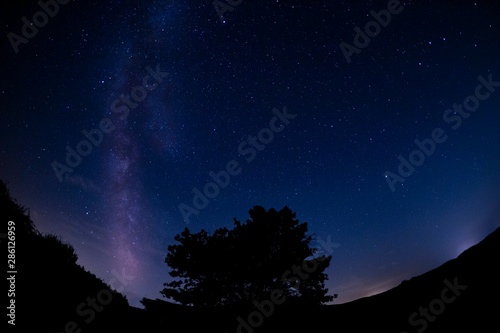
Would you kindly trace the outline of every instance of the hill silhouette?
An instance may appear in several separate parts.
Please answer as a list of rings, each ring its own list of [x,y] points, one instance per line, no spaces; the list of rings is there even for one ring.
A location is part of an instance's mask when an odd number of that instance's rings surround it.
[[[457,257],[426,273],[403,282],[398,286],[383,293],[351,302],[346,304],[326,306],[318,319],[337,318],[336,323],[341,327],[340,332],[377,331],[396,332],[486,332],[494,328],[498,331],[499,325],[496,318],[500,308],[498,301],[500,294],[497,284],[500,279],[500,227],[487,236],[484,240],[468,249]],[[458,285],[456,293],[460,295],[454,295],[453,291],[443,292],[444,288],[451,290],[450,285]],[[430,309],[428,313],[429,320],[423,312],[429,307],[433,307],[435,314]],[[413,325],[408,321],[413,313]],[[420,311],[421,306],[424,310]]]
[[[150,325],[148,332],[170,328],[174,331],[184,329],[188,331],[203,330],[213,331],[217,328],[222,332],[273,332],[277,331],[300,332],[318,331],[327,328],[335,332],[363,332],[367,331],[402,332],[486,332],[499,327],[496,317],[500,309],[498,301],[500,294],[497,284],[500,279],[500,272],[498,268],[500,261],[500,227],[480,242],[465,251],[456,258],[426,273],[403,282],[398,286],[383,293],[344,304],[307,307],[285,305],[276,307],[274,313],[258,328],[239,326],[236,317],[244,318],[251,311],[251,307],[236,308],[232,307],[220,310],[190,308],[160,300],[143,299],[144,309],[143,316]]]
[[[77,264],[77,256],[72,246],[63,242],[54,235],[42,235],[37,229],[30,217],[28,210],[17,203],[11,196],[4,182],[0,181],[0,202],[3,230],[7,230],[8,221],[14,221],[10,225],[15,237],[15,282],[13,286],[7,280],[6,290],[12,289],[15,295],[15,318],[8,328],[21,332],[74,332],[109,332],[111,328],[118,328],[122,314],[129,309],[128,302],[124,296],[114,291],[100,279]],[[3,238],[2,243],[3,254],[7,252],[7,239]],[[10,301],[5,296],[4,301],[5,309]],[[6,272],[13,269],[6,267],[7,261],[3,265]],[[106,304],[101,304],[99,300]]]
[[[344,304],[336,305],[301,304],[293,302],[270,306],[266,299],[257,299],[258,307],[253,303],[214,307],[197,307],[175,304],[159,299],[143,299],[144,310],[129,306],[125,297],[113,290],[101,280],[77,264],[77,256],[73,248],[53,235],[43,235],[37,230],[26,209],[20,205],[11,197],[5,184],[0,181],[0,205],[3,224],[15,220],[16,242],[16,327],[19,331],[56,332],[191,332],[200,331],[253,333],[258,332],[314,332],[326,329],[336,332],[363,332],[368,331],[399,332],[483,332],[498,331],[499,326],[497,318],[500,309],[499,300],[500,292],[496,283],[500,280],[500,227],[479,243],[466,250],[456,258],[426,273],[403,282],[398,286],[383,293]],[[253,327],[248,324],[249,320],[257,321],[255,311],[262,313],[263,322]],[[2,240],[2,246],[6,249],[6,241]],[[107,298],[108,290],[113,299]]]

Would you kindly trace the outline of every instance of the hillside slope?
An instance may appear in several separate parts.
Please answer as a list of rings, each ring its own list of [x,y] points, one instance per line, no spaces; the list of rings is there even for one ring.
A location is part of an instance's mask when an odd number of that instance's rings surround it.
[[[402,283],[398,286],[383,293],[344,304],[307,308],[290,307],[285,304],[276,308],[270,317],[265,317],[263,324],[255,328],[238,325],[237,317],[247,318],[249,313],[256,308],[213,310],[187,308],[160,300],[143,300],[147,310],[142,310],[141,321],[146,324],[143,328],[146,333],[167,328],[173,332],[207,330],[212,331],[249,333],[285,331],[290,332],[308,332],[321,331],[327,328],[334,332],[429,332],[479,332],[498,331],[500,327],[497,317],[500,309],[499,299],[500,291],[496,284],[500,279],[500,227],[481,242],[465,251],[457,258],[449,261],[437,268]]]
[[[324,311],[325,318],[334,318],[341,328],[342,332],[354,332],[360,330],[383,330],[387,332],[445,332],[490,331],[490,327],[500,328],[497,318],[500,308],[498,301],[500,294],[497,284],[500,279],[500,227],[480,242],[465,251],[455,259],[448,261],[439,267],[419,276],[413,278],[392,289],[380,294],[341,305],[328,306]],[[425,308],[429,308],[426,315]]]
[[[77,256],[72,246],[64,243],[53,235],[43,235],[38,232],[26,209],[19,205],[11,196],[5,184],[0,180],[0,215],[4,231],[10,226],[12,243],[8,245],[14,245],[15,261],[9,263],[13,267],[6,267],[7,259],[4,263],[5,272],[14,270],[18,273],[11,274],[13,284],[7,284],[5,290],[13,290],[11,298],[3,297],[5,308],[14,300],[15,310],[12,324],[8,324],[9,331],[58,332],[109,332],[111,328],[118,328],[122,314],[129,309],[126,298],[113,290],[101,280],[77,264]],[[7,253],[7,239],[2,239],[3,253]]]

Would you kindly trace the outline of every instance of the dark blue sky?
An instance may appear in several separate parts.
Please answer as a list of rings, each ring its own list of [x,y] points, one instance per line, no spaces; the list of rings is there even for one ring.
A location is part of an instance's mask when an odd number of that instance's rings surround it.
[[[56,234],[76,248],[80,264],[107,282],[123,277],[120,286],[133,306],[143,297],[159,298],[163,282],[171,281],[164,261],[169,243],[187,226],[193,232],[233,226],[232,217],[245,221],[252,206],[280,209],[287,204],[318,239],[335,245],[322,251],[333,256],[327,285],[340,303],[389,289],[401,281],[434,268],[481,240],[498,226],[500,183],[500,46],[500,7],[489,1],[408,1],[395,8],[389,23],[374,36],[347,59],[340,46],[343,41],[355,47],[355,26],[364,31],[366,23],[375,20],[369,11],[387,10],[389,1],[243,1],[220,20],[211,1],[170,1],[122,3],[115,1],[70,2],[51,9],[53,16],[38,14],[38,33],[24,29],[30,37],[21,42],[25,15],[30,21],[41,9],[35,1],[2,5],[1,20],[4,31],[1,44],[0,177],[8,182],[13,196],[26,206],[40,231]],[[209,198],[198,203],[197,214],[190,214],[188,225],[178,206],[194,208],[193,196],[212,180],[210,172],[218,173],[229,168],[234,174],[219,180],[221,186],[208,185]],[[385,175],[389,171],[397,178],[400,159],[414,161],[416,170],[391,188]],[[427,154],[415,152],[415,140],[426,143]],[[285,106],[290,118],[282,121]],[[428,143],[434,132],[437,143]],[[58,166],[61,180],[52,168]]]

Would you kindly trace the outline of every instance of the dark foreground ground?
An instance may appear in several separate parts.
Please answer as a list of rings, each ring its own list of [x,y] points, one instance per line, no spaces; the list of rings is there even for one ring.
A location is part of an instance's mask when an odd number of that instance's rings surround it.
[[[26,212],[9,195],[5,187],[0,187],[0,201],[5,219],[15,221],[16,268],[17,272],[15,283],[4,279],[4,290],[14,289],[15,295],[15,326],[7,324],[8,316],[3,315],[7,331],[67,333],[132,332],[226,332],[250,333],[255,332],[320,332],[326,328],[332,332],[441,332],[500,332],[500,228],[456,258],[431,271],[403,282],[397,287],[377,295],[341,305],[307,307],[286,303],[271,308],[267,305],[259,312],[251,303],[247,308],[199,309],[177,305],[158,300],[143,299],[145,309],[130,307],[126,299],[95,276],[77,264],[77,257],[72,247],[51,236],[40,235]],[[3,306],[8,315],[9,298],[5,296]],[[2,242],[2,247],[7,248],[7,242]]]
[[[131,325],[142,332],[238,332],[319,332],[327,328],[334,332],[500,332],[500,269],[500,228],[484,240],[466,251],[458,257],[427,273],[404,282],[399,286],[384,293],[345,304],[310,308],[293,307],[285,303],[277,306],[269,317],[261,316],[265,319],[259,327],[253,327],[238,324],[237,317],[247,318],[251,312],[256,311],[255,307],[244,309],[228,309],[224,311],[188,309],[159,300],[146,300],[146,310],[130,308]],[[258,322],[258,314],[254,320]]]

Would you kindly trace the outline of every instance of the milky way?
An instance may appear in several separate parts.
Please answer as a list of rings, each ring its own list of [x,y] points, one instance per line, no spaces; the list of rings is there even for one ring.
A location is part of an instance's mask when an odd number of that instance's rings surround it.
[[[54,233],[76,248],[80,264],[124,293],[134,307],[142,297],[161,298],[162,283],[171,281],[164,259],[175,236],[188,227],[193,232],[233,226],[233,217],[245,222],[253,205],[279,209],[286,205],[307,225],[311,234],[339,245],[333,249],[326,285],[339,303],[382,291],[444,263],[497,228],[500,191],[500,87],[492,84],[490,94],[455,132],[443,120],[443,115],[474,92],[479,76],[500,82],[500,12],[498,3],[484,0],[455,2],[401,1],[403,9],[347,61],[339,43],[355,43],[356,33],[377,17],[374,13],[387,9],[388,1],[267,1],[245,1],[224,14],[223,23],[210,1],[159,0],[154,2],[72,1],[60,8],[58,14],[15,52],[6,36],[10,32],[22,34],[23,16],[30,18],[40,7],[35,0],[28,7],[25,2],[2,2],[3,34],[0,93],[0,177],[9,183],[12,194],[30,210],[40,231]],[[240,172],[200,214],[191,216],[187,226],[178,208],[180,203],[192,202],[192,189],[211,181],[210,173],[225,169],[228,160],[244,161],[237,145],[266,126],[273,116],[272,109],[286,106],[290,113],[299,115]],[[444,129],[448,138],[392,192],[383,176],[387,170],[397,173],[399,155],[408,158],[417,147],[413,142],[427,139],[438,126]],[[83,130],[97,129],[106,117],[114,127],[72,171],[59,179],[52,168],[54,160],[64,164],[68,146],[76,151],[84,138]],[[120,281],[117,274],[131,279]]]
[[[162,63],[152,63],[153,59],[142,59],[133,53],[142,53],[149,44],[143,42],[145,39],[152,43],[157,42],[153,34],[145,34],[143,38],[127,39],[125,43],[117,46],[117,59],[114,67],[110,72],[114,73],[109,95],[115,98],[111,103],[109,109],[104,112],[104,116],[112,119],[113,129],[103,147],[105,152],[103,157],[105,186],[103,195],[105,203],[105,224],[112,240],[110,244],[112,256],[110,263],[116,271],[123,271],[134,279],[135,292],[124,286],[128,295],[135,295],[140,285],[144,283],[144,275],[146,268],[144,261],[146,255],[152,251],[158,251],[150,246],[152,238],[149,232],[150,214],[146,213],[147,207],[140,171],[144,166],[146,158],[143,153],[149,151],[159,154],[167,153],[175,148],[175,131],[168,116],[169,106],[165,98],[169,95],[168,75]],[[165,21],[160,12],[151,10],[150,17],[142,22],[145,31],[156,30],[156,34],[160,33],[159,21]]]

